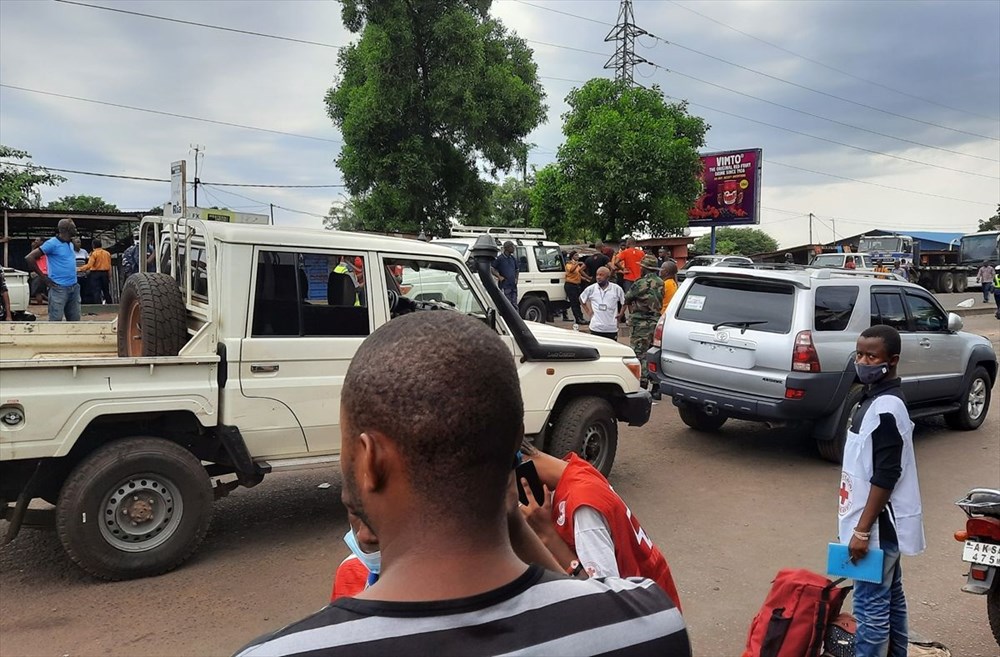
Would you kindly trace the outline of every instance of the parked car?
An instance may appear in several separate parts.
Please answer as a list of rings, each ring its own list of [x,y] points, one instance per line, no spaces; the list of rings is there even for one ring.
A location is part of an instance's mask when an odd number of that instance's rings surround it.
[[[997,377],[997,358],[989,339],[962,331],[962,318],[945,311],[930,292],[890,274],[823,269],[693,268],[657,326],[647,358],[651,379],[659,388],[653,393],[671,397],[683,422],[697,430],[716,431],[728,418],[801,423],[809,428],[823,458],[840,462],[849,419],[863,392],[854,369],[856,337],[872,324],[888,324],[901,332],[902,352],[898,370],[912,418],[942,415],[953,429],[978,429],[988,414],[992,389]]]
[[[864,270],[874,270],[872,258],[868,253],[825,253],[816,255],[810,263],[811,266],[841,269],[848,269],[848,263],[854,264],[853,269]]]
[[[694,267],[745,266],[749,266],[754,263],[749,257],[734,255],[700,255],[691,258],[686,261],[684,266],[680,269],[677,275],[678,282],[682,281],[686,277],[688,270]]]

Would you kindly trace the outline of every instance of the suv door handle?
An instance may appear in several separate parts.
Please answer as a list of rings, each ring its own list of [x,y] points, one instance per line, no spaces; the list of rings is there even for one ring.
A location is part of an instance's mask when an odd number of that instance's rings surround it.
[[[250,369],[251,373],[274,373],[279,371],[279,364],[251,364]]]
[[[927,338],[922,338],[919,342],[918,344],[923,347],[928,348],[932,347],[931,346],[931,341]]]

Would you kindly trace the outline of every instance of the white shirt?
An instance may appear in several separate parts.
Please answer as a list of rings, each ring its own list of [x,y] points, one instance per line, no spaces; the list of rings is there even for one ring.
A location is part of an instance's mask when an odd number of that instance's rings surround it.
[[[618,333],[617,315],[620,306],[624,305],[625,301],[623,289],[615,283],[609,282],[605,288],[601,288],[597,283],[592,284],[585,289],[581,295],[580,300],[581,304],[589,303],[593,313],[589,326],[591,331],[603,333]]]

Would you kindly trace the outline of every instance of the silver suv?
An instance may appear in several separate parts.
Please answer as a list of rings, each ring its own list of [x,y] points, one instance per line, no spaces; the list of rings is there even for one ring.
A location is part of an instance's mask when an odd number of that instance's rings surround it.
[[[988,413],[992,387],[997,377],[997,357],[988,339],[964,332],[960,316],[946,312],[929,292],[890,274],[829,269],[787,268],[699,267],[692,269],[657,326],[647,360],[655,395],[669,395],[686,425],[706,432],[718,429],[729,417],[748,420],[807,423],[823,458],[840,462],[851,412],[861,398],[863,387],[857,380],[854,366],[856,337],[873,323],[894,326],[902,335],[902,353],[898,369],[911,418],[942,414],[953,429],[978,429]]]

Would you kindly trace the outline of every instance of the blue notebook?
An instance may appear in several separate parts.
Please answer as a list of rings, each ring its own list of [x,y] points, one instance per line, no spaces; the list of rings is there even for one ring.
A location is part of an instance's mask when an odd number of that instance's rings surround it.
[[[883,574],[883,551],[879,549],[870,549],[863,559],[855,563],[851,562],[847,544],[830,543],[828,547],[828,557],[827,574],[832,576],[845,577],[855,580],[877,583],[881,582]]]

